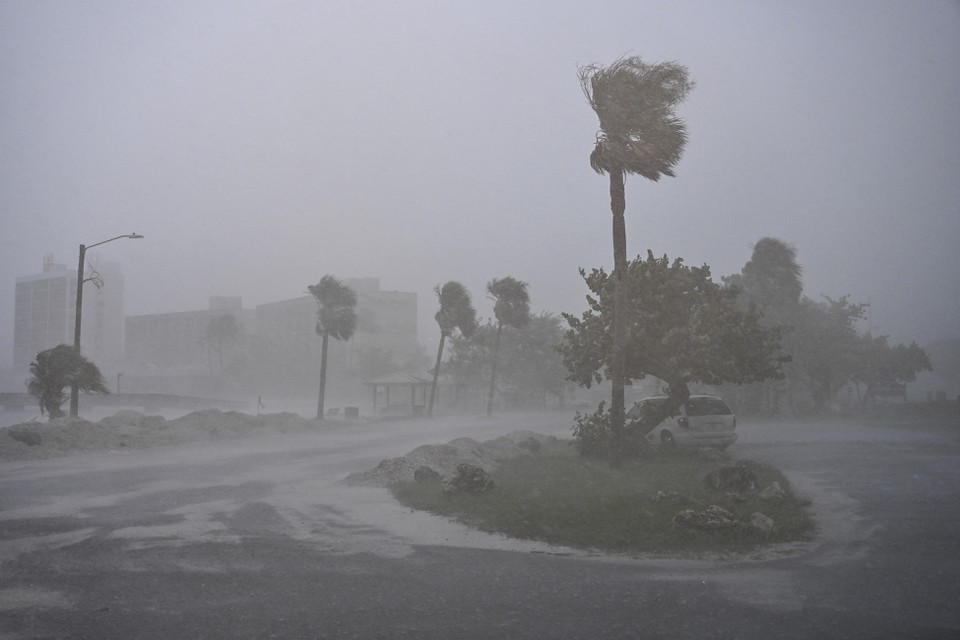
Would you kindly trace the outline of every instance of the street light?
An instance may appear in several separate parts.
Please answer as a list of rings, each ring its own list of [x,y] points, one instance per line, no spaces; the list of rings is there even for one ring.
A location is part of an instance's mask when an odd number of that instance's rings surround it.
[[[83,276],[84,272],[85,254],[88,249],[122,238],[140,239],[144,237],[136,233],[131,233],[114,237],[88,246],[83,244],[79,244],[79,255],[76,296],[75,323],[74,346],[77,354],[80,355],[81,339],[81,325],[82,303],[83,285],[85,281]],[[78,381],[75,376],[71,386],[70,417],[78,417],[79,393]]]

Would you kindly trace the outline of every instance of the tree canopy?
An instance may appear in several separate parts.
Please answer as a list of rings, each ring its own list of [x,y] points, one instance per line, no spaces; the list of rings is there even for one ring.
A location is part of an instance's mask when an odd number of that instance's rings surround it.
[[[788,358],[781,352],[779,329],[762,326],[758,312],[740,309],[736,302],[737,291],[713,283],[709,266],[689,267],[679,258],[671,261],[665,256],[657,258],[649,251],[646,259],[637,258],[629,264],[624,280],[625,290],[627,335],[623,353],[626,378],[637,381],[650,374],[665,382],[669,390],[669,401],[664,404],[663,415],[652,417],[644,426],[648,430],[673,413],[689,396],[689,383],[718,384],[725,382],[742,383],[782,377],[782,365]],[[568,326],[561,349],[570,380],[587,387],[611,375],[609,357],[613,334],[612,300],[614,285],[611,277],[601,268],[588,273],[580,270],[592,294],[587,297],[589,309],[579,318],[564,313]]]
[[[487,288],[488,293],[495,303],[494,308],[494,314],[499,324],[515,328],[521,328],[529,321],[530,311],[530,303],[527,283],[518,280],[510,276],[499,279],[495,279],[488,283]]]
[[[741,308],[755,307],[762,314],[761,322],[768,327],[778,327],[783,335],[782,347],[793,359],[784,367],[785,381],[776,383],[766,382],[736,391],[741,410],[778,413],[785,407],[795,413],[826,411],[842,389],[852,384],[859,392],[861,384],[866,386],[867,395],[860,398],[865,402],[871,395],[871,387],[886,383],[912,382],[920,371],[932,368],[927,354],[918,345],[890,345],[885,337],[859,333],[857,327],[868,305],[852,302],[849,295],[836,298],[825,296],[815,300],[803,295],[801,278],[802,270],[796,259],[797,251],[790,245],[775,238],[766,237],[757,242],[750,259],[739,273],[722,279],[731,289],[738,291]]]
[[[442,286],[434,287],[438,298],[439,308],[435,315],[435,319],[439,325],[442,335],[450,336],[454,330],[459,330],[462,335],[469,336],[477,327],[476,312],[472,304],[470,294],[461,283],[454,281],[449,281]]]
[[[675,109],[686,97],[693,86],[686,68],[674,62],[648,64],[639,57],[622,57],[606,67],[594,64],[579,68],[580,82],[585,95],[598,117],[600,129],[590,160],[591,167],[600,174],[616,171],[640,175],[656,182],[662,175],[673,176],[673,168],[680,158],[686,144],[686,130],[683,121],[675,115]]]
[[[567,381],[563,360],[557,349],[563,339],[563,327],[559,316],[545,312],[531,316],[527,325],[519,330],[502,333],[501,357],[498,369],[498,378],[504,388],[510,390],[510,401],[521,406],[542,406],[546,401],[547,394],[553,394],[562,399]],[[492,321],[481,324],[471,336],[455,336],[451,343],[451,356],[445,370],[449,372],[457,384],[464,387],[477,386],[489,369],[496,340],[497,324]]]
[[[350,340],[357,326],[357,318],[356,309],[357,297],[355,292],[336,278],[330,275],[324,275],[318,284],[308,286],[308,291],[315,299],[318,305],[318,318],[316,328],[318,335],[327,334],[339,340]]]
[[[46,413],[51,419],[64,415],[60,407],[66,399],[65,389],[72,386],[75,381],[80,391],[102,394],[109,394],[100,371],[96,365],[87,359],[72,345],[60,344],[55,347],[38,353],[36,360],[30,364],[31,377],[27,383],[28,392],[38,399],[42,413]]]

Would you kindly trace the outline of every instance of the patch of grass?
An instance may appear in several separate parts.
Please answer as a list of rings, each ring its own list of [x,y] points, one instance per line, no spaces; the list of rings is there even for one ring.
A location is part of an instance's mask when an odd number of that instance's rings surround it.
[[[618,552],[747,551],[765,544],[806,539],[813,533],[813,522],[808,512],[809,502],[794,495],[786,478],[775,467],[747,461],[763,488],[775,480],[788,494],[785,499],[763,500],[755,495],[740,501],[706,488],[701,480],[708,472],[734,462],[704,459],[694,453],[650,453],[613,471],[604,462],[581,458],[574,453],[548,453],[505,461],[491,474],[496,488],[481,495],[446,494],[438,484],[403,483],[393,486],[393,495],[405,506],[449,517],[485,531],[568,546]],[[675,515],[686,508],[701,511],[713,503],[736,515],[737,520],[749,524],[751,513],[760,512],[774,520],[775,528],[767,534],[746,525],[724,533],[675,530],[671,524]]]

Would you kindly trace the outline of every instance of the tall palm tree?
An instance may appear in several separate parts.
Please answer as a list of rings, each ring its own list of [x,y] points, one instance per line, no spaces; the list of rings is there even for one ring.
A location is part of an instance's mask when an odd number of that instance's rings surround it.
[[[599,119],[600,127],[590,159],[591,166],[598,174],[609,174],[611,206],[613,216],[614,282],[614,334],[610,364],[612,385],[610,419],[613,441],[611,464],[619,467],[624,420],[625,364],[623,358],[626,335],[626,317],[617,311],[625,308],[625,286],[621,285],[627,266],[624,213],[625,209],[624,174],[636,174],[657,182],[662,175],[674,177],[673,168],[680,158],[686,143],[686,130],[683,121],[675,115],[674,108],[684,100],[693,86],[685,67],[672,62],[648,64],[638,57],[622,57],[606,67],[589,65],[578,69],[583,91]]]
[[[355,331],[357,322],[356,310],[357,296],[353,290],[331,275],[324,275],[318,284],[308,286],[308,292],[313,295],[318,305],[316,331],[322,338],[321,367],[318,400],[317,419],[323,421],[324,415],[325,390],[327,369],[328,341],[330,336],[340,340],[349,340]]]
[[[454,281],[449,281],[441,288],[438,284],[435,290],[441,307],[434,316],[440,327],[441,334],[434,371],[430,397],[427,414],[431,417],[434,404],[439,372],[445,339],[458,329],[464,337],[470,337],[477,327],[476,312],[472,304],[469,292],[461,283]]]
[[[495,386],[498,356],[501,340],[501,336],[504,325],[518,329],[523,327],[529,322],[530,316],[529,296],[527,290],[528,284],[510,276],[500,279],[493,279],[487,286],[487,290],[491,298],[495,301],[494,314],[497,320],[497,331],[491,367],[491,373],[487,405],[487,417],[491,416]]]
[[[72,345],[60,344],[55,347],[38,353],[36,360],[30,364],[31,379],[27,382],[27,392],[37,398],[40,405],[41,413],[46,413],[51,420],[64,415],[61,406],[66,399],[65,389],[76,383],[80,391],[102,394],[109,393],[100,370],[94,363],[88,360]]]

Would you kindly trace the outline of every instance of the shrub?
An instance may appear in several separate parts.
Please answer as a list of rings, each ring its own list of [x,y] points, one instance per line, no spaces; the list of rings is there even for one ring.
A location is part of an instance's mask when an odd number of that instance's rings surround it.
[[[572,430],[574,439],[574,443],[579,453],[584,456],[608,457],[612,435],[610,425],[610,412],[605,407],[605,402],[601,401],[596,412],[589,414],[576,413]],[[628,419],[624,428],[623,449],[621,453],[625,457],[639,457],[647,446],[647,441],[640,433],[640,421]]]

